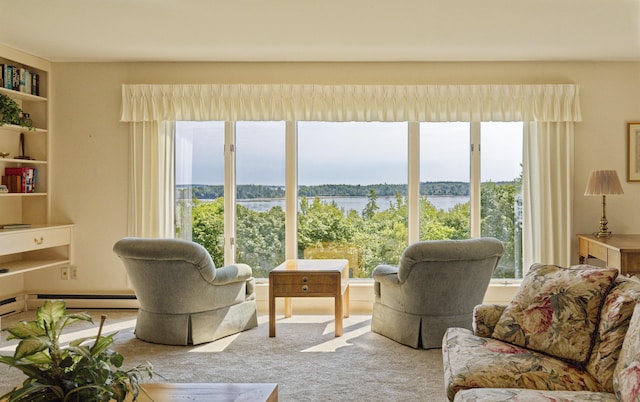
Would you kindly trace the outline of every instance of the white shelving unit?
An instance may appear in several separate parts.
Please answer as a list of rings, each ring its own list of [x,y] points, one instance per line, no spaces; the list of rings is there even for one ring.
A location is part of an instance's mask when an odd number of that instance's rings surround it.
[[[50,127],[51,103],[48,97],[51,85],[51,64],[47,61],[0,45],[0,64],[22,68],[39,75],[39,93],[35,95],[17,90],[0,87],[0,93],[10,97],[29,115],[34,127],[28,128],[10,124],[0,125],[0,152],[11,154],[5,158],[0,157],[0,175],[5,176],[5,167],[28,167],[37,169],[37,179],[34,192],[28,193],[0,193],[0,225],[13,224],[30,224],[29,228],[7,229],[0,229],[0,278],[46,268],[69,265],[71,261],[71,252],[73,224],[56,224],[51,222],[51,178],[50,150],[51,136]],[[20,138],[22,134],[24,138],[24,155],[21,155]],[[27,155],[29,159],[19,158]]]

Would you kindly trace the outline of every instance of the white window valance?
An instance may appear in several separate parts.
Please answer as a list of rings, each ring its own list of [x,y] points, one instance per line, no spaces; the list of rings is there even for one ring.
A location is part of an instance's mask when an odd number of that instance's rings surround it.
[[[122,85],[122,122],[163,121],[334,121],[380,121],[389,122],[398,121],[421,122],[483,121],[568,122],[581,121],[578,86],[570,84],[518,85],[325,85],[269,84],[262,85],[238,84],[169,85]]]

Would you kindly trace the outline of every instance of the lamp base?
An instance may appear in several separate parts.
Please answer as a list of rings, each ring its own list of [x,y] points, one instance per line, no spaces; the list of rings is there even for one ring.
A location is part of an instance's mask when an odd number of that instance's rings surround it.
[[[608,231],[600,231],[598,232],[594,232],[591,234],[595,236],[598,238],[607,238],[612,237],[612,232]]]

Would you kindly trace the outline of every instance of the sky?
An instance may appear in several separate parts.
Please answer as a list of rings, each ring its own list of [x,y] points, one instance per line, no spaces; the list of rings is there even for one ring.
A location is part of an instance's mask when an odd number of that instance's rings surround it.
[[[298,181],[300,185],[335,184],[402,184],[407,182],[407,123],[358,123],[298,122]],[[236,184],[285,185],[285,122],[238,122],[236,126]],[[222,122],[177,122],[176,184],[222,184],[224,160],[223,151],[224,127]],[[469,181],[469,123],[421,123],[421,144],[420,181]],[[495,181],[512,180],[520,175],[522,155],[522,123],[482,123],[482,155],[481,176],[483,181],[490,180]]]

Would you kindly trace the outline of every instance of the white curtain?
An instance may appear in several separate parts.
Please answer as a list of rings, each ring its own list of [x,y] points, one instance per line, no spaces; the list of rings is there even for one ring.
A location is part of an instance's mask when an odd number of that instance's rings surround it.
[[[523,217],[524,263],[525,270],[534,262],[540,262],[569,265],[572,230],[573,123],[581,120],[578,86],[568,84],[528,85],[308,85],[283,84],[261,85],[232,84],[228,85],[211,84],[207,85],[122,85],[122,121],[132,122],[130,221],[130,234],[151,237],[173,237],[173,124],[165,123],[180,120],[203,121],[398,121],[421,122],[486,121],[525,121],[524,150]]]
[[[573,191],[573,123],[568,122],[560,123],[552,122],[546,123],[532,122],[525,124],[523,154],[523,241],[525,245],[523,255],[523,266],[527,269],[535,262],[569,266],[571,261],[572,215]]]
[[[129,192],[129,200],[128,235],[142,237],[173,237],[174,229],[174,213],[173,202],[175,198],[174,165],[174,123],[168,122],[147,121],[131,123],[129,169],[130,175]]]

